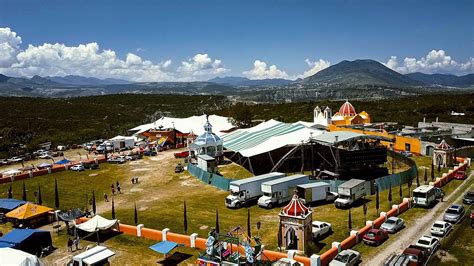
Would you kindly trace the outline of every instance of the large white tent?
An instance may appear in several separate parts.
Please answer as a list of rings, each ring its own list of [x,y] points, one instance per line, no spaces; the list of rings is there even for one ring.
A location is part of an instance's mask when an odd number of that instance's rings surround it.
[[[42,264],[39,259],[35,256],[31,254],[24,252],[23,251],[11,248],[0,248],[0,265],[7,265],[30,266],[37,266],[42,265]]]
[[[261,123],[258,125],[251,128],[244,129],[240,129],[222,136],[224,143],[224,148],[231,151],[239,153],[245,157],[250,157],[268,152],[287,146],[292,146],[300,144],[303,141],[308,141],[312,137],[323,134],[323,130],[310,127],[311,123],[301,121],[293,123],[284,123],[272,119]]]
[[[183,133],[192,133],[196,135],[200,135],[204,133],[204,129],[203,127],[206,122],[206,115],[202,115],[200,116],[194,116],[183,118],[163,117],[152,123],[141,125],[131,129],[128,131],[134,132],[134,134],[139,134],[151,129],[161,129],[174,128]],[[221,131],[226,131],[232,129],[233,125],[229,121],[227,117],[216,115],[209,115],[209,123],[212,125],[214,133],[219,136],[225,134]]]

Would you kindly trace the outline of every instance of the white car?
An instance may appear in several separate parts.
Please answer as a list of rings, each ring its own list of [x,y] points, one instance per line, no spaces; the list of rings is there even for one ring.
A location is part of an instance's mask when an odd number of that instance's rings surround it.
[[[16,157],[13,157],[7,160],[10,161],[8,162],[15,163],[22,162],[23,160],[24,159],[14,156]]]
[[[283,258],[279,260],[278,261],[273,263],[272,266],[301,266],[305,265],[294,260],[286,258]]]
[[[46,152],[41,154],[38,156],[40,159],[50,159],[52,158],[50,154]]]
[[[342,266],[346,265],[350,266],[358,264],[361,258],[360,253],[356,251],[349,249],[340,252],[329,264],[331,266]]]
[[[75,171],[84,171],[85,169],[83,165],[79,164],[77,165],[75,165],[70,168],[70,170]]]
[[[431,250],[430,251],[430,255],[434,254],[439,247],[440,246],[440,242],[438,238],[437,237],[429,236],[423,236],[414,244],[417,246]]]
[[[314,239],[317,239],[321,237],[321,236],[325,236],[329,234],[332,230],[332,226],[330,223],[318,221],[313,221],[312,224],[312,234]]]
[[[444,236],[448,235],[451,230],[453,229],[453,225],[451,223],[443,221],[436,221],[431,228],[431,234],[437,236]]]

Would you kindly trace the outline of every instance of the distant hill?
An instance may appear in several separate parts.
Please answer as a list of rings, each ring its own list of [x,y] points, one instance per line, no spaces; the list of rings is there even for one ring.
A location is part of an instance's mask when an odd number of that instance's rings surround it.
[[[101,85],[124,84],[131,84],[132,82],[126,80],[118,79],[106,78],[108,79],[100,79],[92,77],[86,77],[75,75],[68,75],[63,77],[57,76],[50,77],[50,76],[46,77],[46,79],[48,79],[54,82],[62,84],[73,85],[84,85],[88,86]]]
[[[208,82],[211,82],[224,85],[235,86],[245,86],[249,87],[262,86],[284,86],[289,84],[293,82],[291,80],[279,79],[269,79],[253,80],[243,77],[239,77],[229,76],[227,77],[218,77],[208,80]]]
[[[331,85],[335,84],[351,86],[362,85],[379,85],[401,87],[422,85],[424,83],[410,78],[390,69],[379,62],[372,60],[356,60],[354,61],[343,61],[339,63],[322,70],[315,74],[300,81],[300,83],[318,85]]]
[[[411,73],[404,75],[412,79],[419,81],[427,85],[437,85],[446,86],[463,87],[474,86],[474,74],[470,74],[462,76],[458,76],[449,74],[426,74],[418,72],[414,72],[416,73]]]

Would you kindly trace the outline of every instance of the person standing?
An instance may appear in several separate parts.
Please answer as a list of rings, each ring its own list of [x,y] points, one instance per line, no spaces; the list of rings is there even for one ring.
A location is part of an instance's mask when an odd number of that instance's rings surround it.
[[[117,194],[121,194],[121,188],[119,184],[117,184]]]
[[[68,250],[69,252],[73,252],[72,251],[73,242],[70,237],[67,242]]]
[[[108,202],[109,201],[106,193],[104,193],[104,198],[105,202]]]

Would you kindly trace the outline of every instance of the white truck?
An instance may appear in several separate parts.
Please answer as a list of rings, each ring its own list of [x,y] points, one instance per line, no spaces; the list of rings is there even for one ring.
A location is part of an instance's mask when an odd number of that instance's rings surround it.
[[[331,192],[329,184],[324,182],[314,182],[312,183],[302,184],[297,186],[297,193],[300,198],[304,199],[305,203],[312,203],[322,201],[334,201],[337,197],[337,193]]]
[[[285,174],[277,172],[270,173],[243,179],[230,182],[229,188],[232,193],[226,197],[225,201],[225,205],[229,208],[239,208],[244,205],[253,200],[257,200],[263,193],[261,189],[261,184],[265,182],[280,178],[285,176]]]
[[[433,186],[427,185],[421,185],[413,190],[413,199],[415,206],[428,207],[430,207],[436,203],[436,196],[437,188]]]
[[[287,202],[291,199],[293,195],[297,185],[305,184],[309,182],[309,176],[307,175],[297,174],[289,176],[262,183],[261,188],[263,195],[258,200],[258,205],[262,207],[271,208],[276,205]]]
[[[364,180],[356,179],[352,179],[342,184],[338,188],[338,198],[334,202],[336,207],[348,207],[358,200],[365,196],[370,195],[371,187],[370,182]]]

